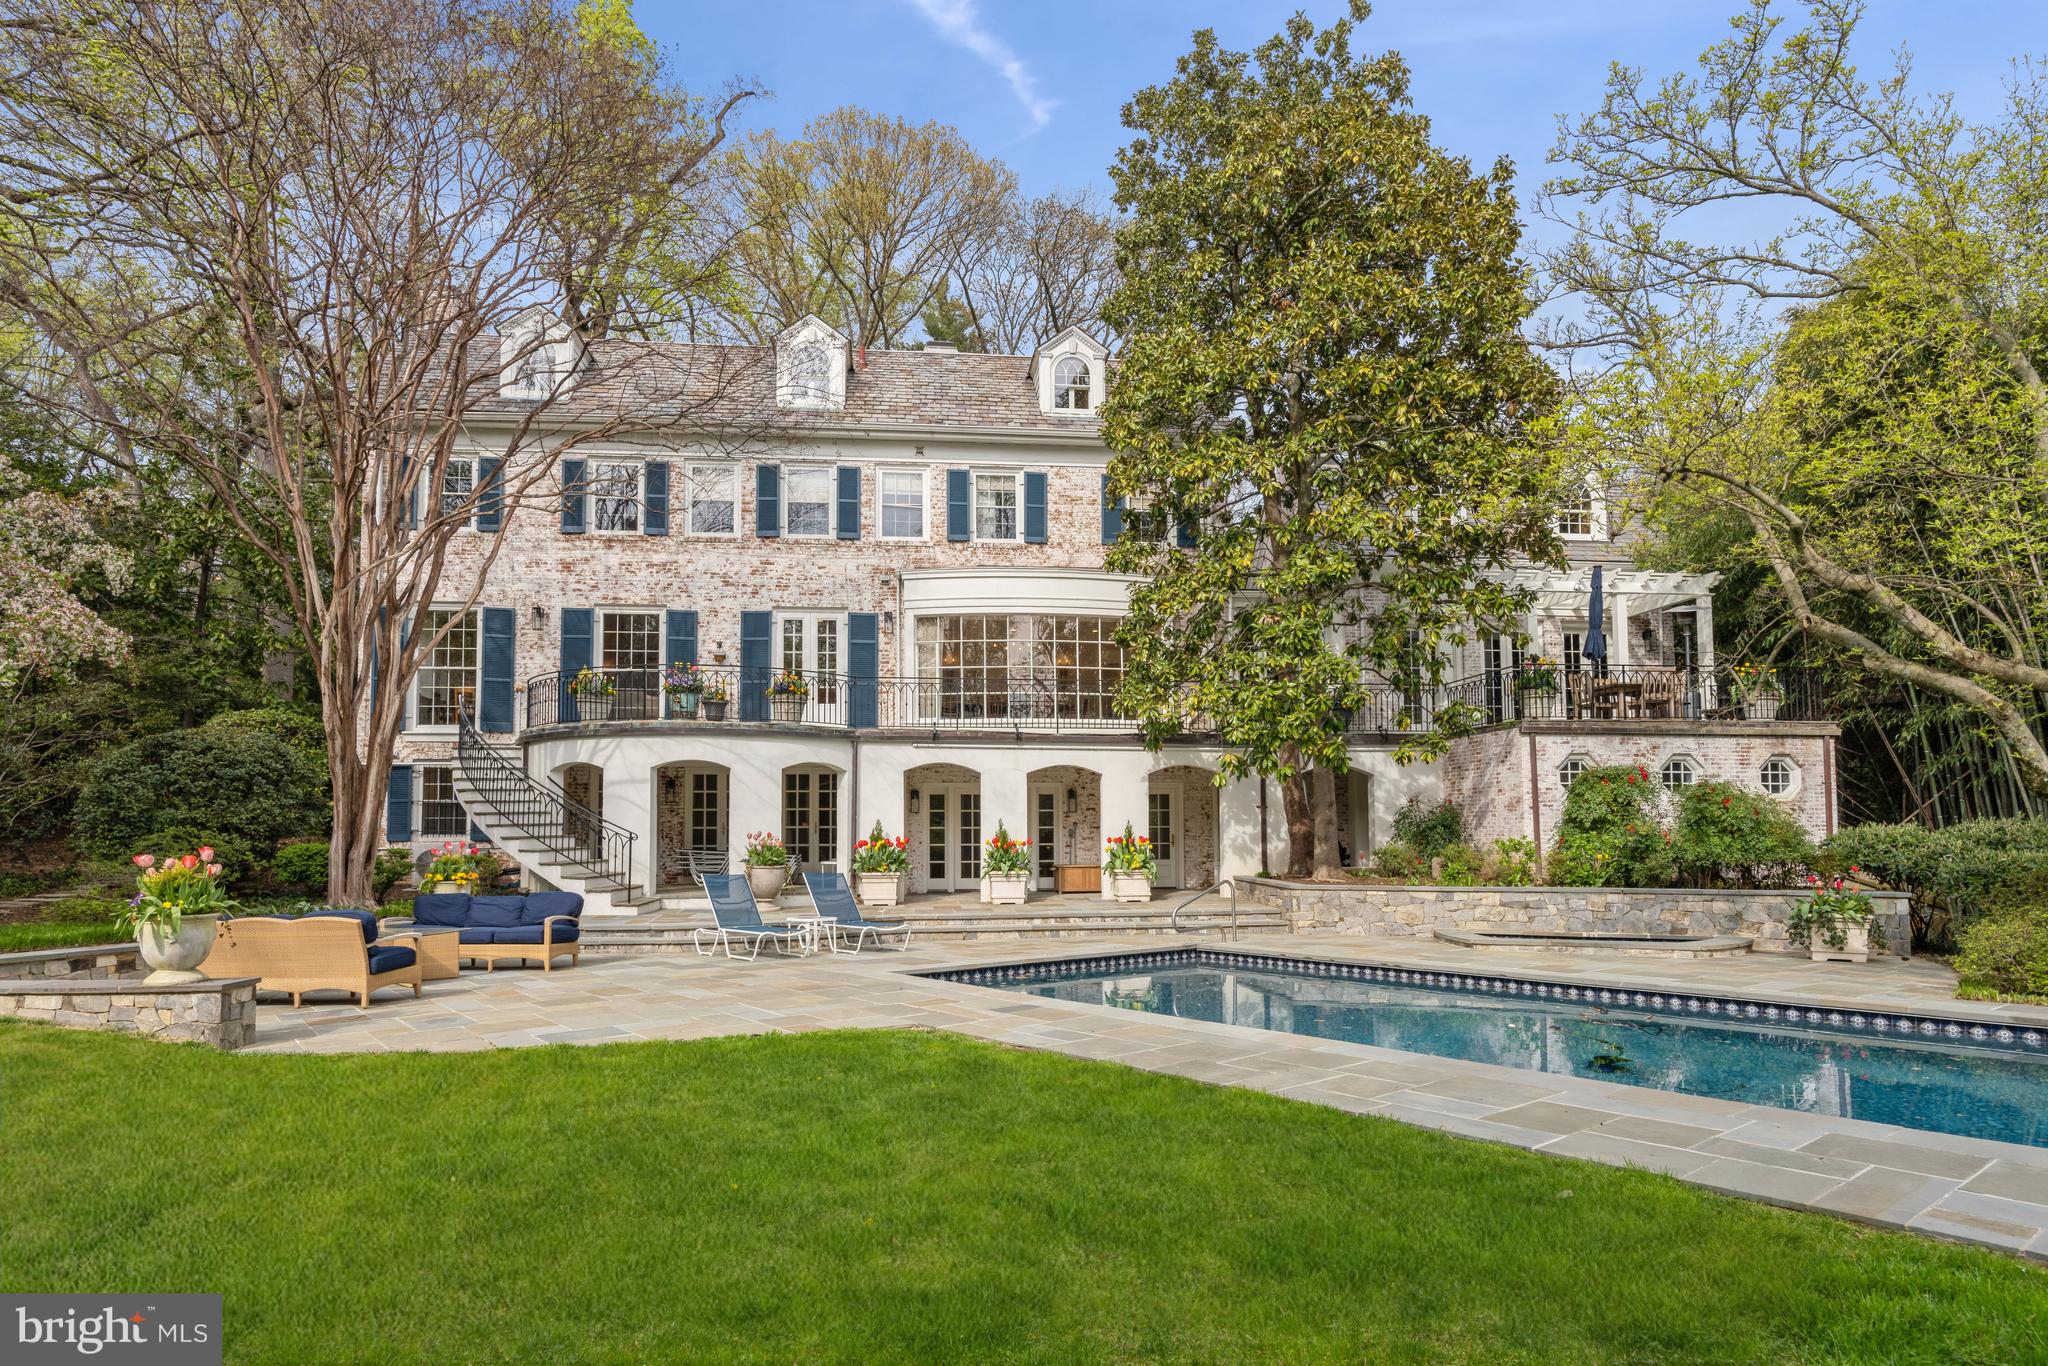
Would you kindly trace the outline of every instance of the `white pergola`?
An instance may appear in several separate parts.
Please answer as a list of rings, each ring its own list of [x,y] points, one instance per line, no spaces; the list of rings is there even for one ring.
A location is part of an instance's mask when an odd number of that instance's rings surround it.
[[[1711,593],[1721,574],[1646,570],[1624,565],[1603,565],[1604,633],[1610,645],[1610,663],[1617,668],[1629,667],[1631,642],[1628,626],[1630,616],[1676,608],[1689,608],[1696,613],[1699,625],[1700,667],[1711,669],[1715,659]],[[1533,593],[1528,629],[1531,639],[1541,638],[1538,625],[1542,618],[1584,618],[1589,603],[1592,583],[1592,565],[1576,565],[1563,573],[1536,567],[1515,569],[1497,577],[1510,585]]]

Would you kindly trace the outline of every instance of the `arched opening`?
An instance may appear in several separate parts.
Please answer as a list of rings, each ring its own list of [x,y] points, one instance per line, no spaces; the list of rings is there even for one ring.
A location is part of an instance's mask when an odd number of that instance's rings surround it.
[[[904,778],[905,827],[911,840],[911,884],[913,892],[968,892],[977,890],[980,879],[983,837],[980,774],[959,764],[924,764],[907,771]]]
[[[729,835],[730,772],[725,766],[702,761],[676,761],[656,768],[656,878],[658,890],[691,888],[692,858],[701,866],[714,870],[725,868],[731,847]]]
[[[573,805],[565,822],[564,835],[578,847],[588,852],[595,852],[602,848],[597,824],[603,820],[604,798],[604,770],[598,765],[578,762],[564,765],[554,772],[554,781]]]
[[[1101,891],[1100,870],[1104,833],[1101,823],[1101,774],[1079,766],[1065,765],[1037,769],[1026,775],[1035,890],[1089,895]]]
[[[1192,765],[1178,765],[1154,771],[1149,777],[1147,795],[1147,828],[1139,833],[1148,835],[1159,865],[1155,889],[1208,887],[1216,881],[1218,862],[1219,796],[1214,770]]]

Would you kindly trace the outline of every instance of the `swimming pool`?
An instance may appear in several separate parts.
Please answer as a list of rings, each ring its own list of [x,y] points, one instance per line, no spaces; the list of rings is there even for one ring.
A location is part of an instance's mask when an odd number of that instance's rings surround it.
[[[941,973],[938,977],[1063,1000],[1225,1023],[1936,1131],[2048,1147],[2048,1032],[1905,1013],[1866,1013],[1730,997],[1562,985],[1500,976],[1427,971],[1196,949]]]

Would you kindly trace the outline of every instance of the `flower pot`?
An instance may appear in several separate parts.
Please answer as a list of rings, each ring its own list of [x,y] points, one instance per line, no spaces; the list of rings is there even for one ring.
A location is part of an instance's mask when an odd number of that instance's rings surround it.
[[[1775,694],[1768,696],[1754,696],[1744,700],[1742,707],[1745,719],[1765,721],[1776,720],[1783,699]]]
[[[770,693],[771,718],[774,722],[794,723],[801,721],[808,699],[807,695],[797,694]]]
[[[585,721],[607,721],[613,718],[616,700],[616,694],[607,695],[577,695],[574,700],[578,720]]]
[[[862,905],[882,907],[899,905],[904,898],[906,876],[900,873],[888,872],[863,872],[855,874],[855,888],[858,900]]]
[[[670,692],[669,699],[671,714],[679,718],[693,718],[698,714],[701,694],[697,692]]]
[[[1867,923],[1843,923],[1843,948],[1837,949],[1827,944],[1824,936],[1817,927],[1810,944],[1810,960],[1817,962],[1826,961],[1867,962],[1869,954],[1869,927]]]
[[[1117,902],[1146,903],[1152,899],[1154,883],[1152,878],[1142,873],[1125,871],[1111,871],[1108,875],[1108,889],[1110,900]]]
[[[995,905],[1021,905],[1026,901],[1029,873],[986,873],[981,882],[981,901]]]
[[[204,980],[206,975],[196,970],[211,950],[219,930],[217,912],[183,916],[180,928],[173,936],[166,926],[151,924],[137,925],[136,936],[141,962],[154,970],[144,980],[145,985],[166,985]]]
[[[704,719],[712,721],[723,721],[726,717],[728,702],[724,698],[715,699],[707,697],[702,700],[701,709]]]
[[[747,874],[750,886],[756,901],[763,904],[773,903],[780,895],[788,879],[789,870],[786,864],[772,865],[754,865],[748,867]]]

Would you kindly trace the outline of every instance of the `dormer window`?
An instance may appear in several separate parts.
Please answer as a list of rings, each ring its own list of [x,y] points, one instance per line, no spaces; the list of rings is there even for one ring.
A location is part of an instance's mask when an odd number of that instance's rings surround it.
[[[1056,410],[1087,411],[1091,408],[1091,368],[1085,360],[1077,356],[1069,356],[1060,360],[1056,366],[1054,380],[1054,398]]]
[[[830,401],[829,359],[824,349],[816,345],[806,345],[799,348],[791,358],[789,392],[791,403],[806,406],[820,406]]]
[[[781,333],[775,340],[776,396],[777,407],[815,410],[842,408],[846,401],[848,343],[844,336],[813,315],[807,315]]]
[[[547,399],[566,391],[589,359],[580,342],[561,321],[538,304],[523,311],[508,322],[502,331],[499,391],[502,398],[525,400]]]
[[[544,345],[533,345],[515,362],[512,386],[522,392],[537,396],[544,395],[552,378],[551,348]]]
[[[1567,540],[1597,540],[1605,537],[1605,509],[1589,485],[1581,484],[1571,491],[1557,509],[1556,530],[1560,538]]]

